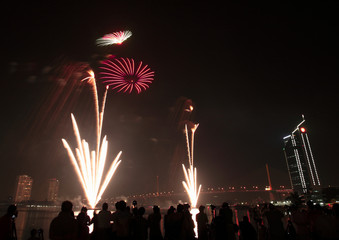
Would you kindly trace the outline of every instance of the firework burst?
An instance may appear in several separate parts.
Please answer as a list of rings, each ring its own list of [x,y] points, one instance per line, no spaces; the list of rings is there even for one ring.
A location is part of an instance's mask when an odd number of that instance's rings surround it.
[[[125,58],[115,58],[111,60],[107,60],[103,62],[103,66],[99,67],[104,71],[100,72],[100,73],[104,83],[113,89],[115,89],[119,92],[130,93],[134,90],[139,94],[142,90],[146,90],[149,86],[149,84],[153,82],[154,73],[147,65],[143,65],[141,61],[137,64],[133,59]]]
[[[186,181],[182,181],[182,183],[189,197],[191,205],[192,208],[196,208],[197,203],[201,188],[200,184],[198,188],[197,181],[197,171],[195,167],[194,168],[193,154],[194,138],[194,134],[199,124],[195,124],[193,128],[191,128],[191,146],[190,148],[188,129],[187,130],[187,125],[186,123],[185,128],[186,138],[188,154],[189,164],[189,168],[186,169],[184,164],[182,164],[182,166]]]
[[[107,46],[115,44],[121,44],[127,39],[132,36],[132,32],[130,31],[118,31],[120,32],[116,32],[109,34],[107,34],[100,38],[96,40],[96,44],[99,46]]]
[[[73,114],[71,114],[74,132],[77,142],[78,147],[75,150],[75,155],[66,140],[62,139],[63,144],[67,151],[70,159],[79,178],[89,204],[93,208],[94,208],[102,196],[121,161],[119,159],[122,152],[120,151],[111,165],[104,179],[103,178],[108,146],[108,142],[105,135],[101,143],[101,136],[105,104],[107,93],[107,87],[104,96],[101,111],[99,108],[99,104],[97,91],[95,77],[93,71],[88,71],[89,76],[83,79],[88,81],[92,85],[94,96],[96,115],[96,129],[97,139],[96,150],[91,151],[88,142],[84,139],[81,138],[79,129],[77,123]]]

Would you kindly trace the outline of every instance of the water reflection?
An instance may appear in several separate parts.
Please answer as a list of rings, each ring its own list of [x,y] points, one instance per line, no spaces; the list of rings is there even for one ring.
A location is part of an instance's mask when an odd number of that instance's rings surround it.
[[[28,239],[30,235],[30,231],[33,229],[42,229],[45,239],[48,239],[48,232],[49,226],[53,218],[56,217],[59,212],[58,210],[44,210],[24,209],[19,209],[18,217],[17,217],[15,221],[16,223],[16,228],[18,240],[21,240]]]

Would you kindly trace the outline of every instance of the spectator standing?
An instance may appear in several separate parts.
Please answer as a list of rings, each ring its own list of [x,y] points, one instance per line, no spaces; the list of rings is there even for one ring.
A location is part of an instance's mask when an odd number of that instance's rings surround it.
[[[130,208],[127,208],[126,203],[125,201],[120,201],[115,204],[116,210],[112,215],[113,225],[113,235],[117,238],[115,239],[122,240],[129,239],[131,235],[131,224],[132,216],[130,212]]]
[[[15,223],[15,220],[18,215],[17,207],[14,205],[10,205],[7,209],[7,210],[6,214],[1,217],[0,220],[0,239],[2,240],[13,239],[17,239]]]
[[[198,239],[201,240],[207,240],[208,238],[208,219],[206,213],[204,212],[205,208],[204,206],[200,206],[199,208],[199,212],[196,216],[197,227],[198,231]]]
[[[87,209],[86,207],[82,207],[80,212],[77,217],[78,227],[78,239],[81,240],[88,240],[89,238],[89,229],[88,227],[90,224],[91,223],[90,218],[87,214]]]
[[[160,223],[161,219],[160,209],[158,206],[154,206],[153,209],[153,213],[151,213],[148,217],[148,222],[150,229],[150,240],[161,240],[163,239],[160,227]]]
[[[103,202],[102,209],[97,215],[96,218],[97,223],[97,227],[96,238],[100,240],[106,240],[110,239],[111,235],[111,226],[110,222],[112,217],[111,213],[108,209],[108,204]]]
[[[64,201],[61,207],[61,211],[57,217],[53,219],[50,225],[49,234],[49,238],[52,240],[76,240],[77,238],[77,231],[78,229],[77,222],[74,217],[74,214],[72,208],[73,208],[73,204],[69,201]]]
[[[243,216],[243,222],[242,220],[239,224],[240,234],[240,240],[257,240],[257,233],[255,229],[251,223],[250,223],[248,218],[247,216]]]
[[[145,213],[145,209],[144,207],[140,207],[138,210],[136,220],[135,230],[134,235],[134,240],[147,240],[148,236],[148,225],[147,218],[146,220],[143,216]]]
[[[166,215],[164,217],[164,224],[165,234],[164,239],[167,240],[174,240],[176,239],[175,230],[175,210],[176,210],[172,205],[168,210]]]
[[[284,217],[283,213],[276,208],[273,204],[269,204],[269,210],[265,212],[264,217],[266,217],[268,223],[268,227],[269,239],[272,240],[283,240],[284,238],[284,233],[285,233],[282,221],[283,216]]]

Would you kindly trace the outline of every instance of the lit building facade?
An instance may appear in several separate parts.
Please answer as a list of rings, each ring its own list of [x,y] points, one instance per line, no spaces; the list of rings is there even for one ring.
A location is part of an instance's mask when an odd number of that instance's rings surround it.
[[[54,179],[49,179],[48,181],[49,185],[48,183],[47,201],[56,201],[58,196],[59,186],[59,181],[57,179],[53,178]]]
[[[15,202],[29,201],[31,197],[31,194],[33,181],[32,177],[31,177],[27,175],[21,175],[17,177],[17,187],[15,197]]]
[[[285,157],[290,179],[292,189],[297,192],[302,194],[307,192],[312,189],[318,189],[321,185],[317,169],[311,147],[310,142],[305,125],[305,120],[303,115],[303,119],[291,133],[291,134],[283,138],[284,142],[284,151]]]

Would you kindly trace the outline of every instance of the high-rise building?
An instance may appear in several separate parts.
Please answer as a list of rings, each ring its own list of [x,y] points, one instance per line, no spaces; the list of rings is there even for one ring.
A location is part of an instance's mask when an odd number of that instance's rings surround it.
[[[303,119],[289,135],[283,138],[284,142],[284,152],[288,170],[292,189],[300,193],[307,193],[309,190],[319,188],[321,184],[320,183],[319,177],[313,153],[311,147],[309,138],[307,133],[307,129],[305,125],[305,119],[303,115]]]
[[[59,188],[59,181],[57,179],[53,178],[54,179],[49,179],[48,182],[49,182],[48,187],[47,197],[47,201],[56,201],[57,199]]]
[[[15,197],[15,202],[19,202],[26,201],[30,200],[33,181],[32,177],[31,177],[27,175],[21,175],[17,177],[17,187]]]

